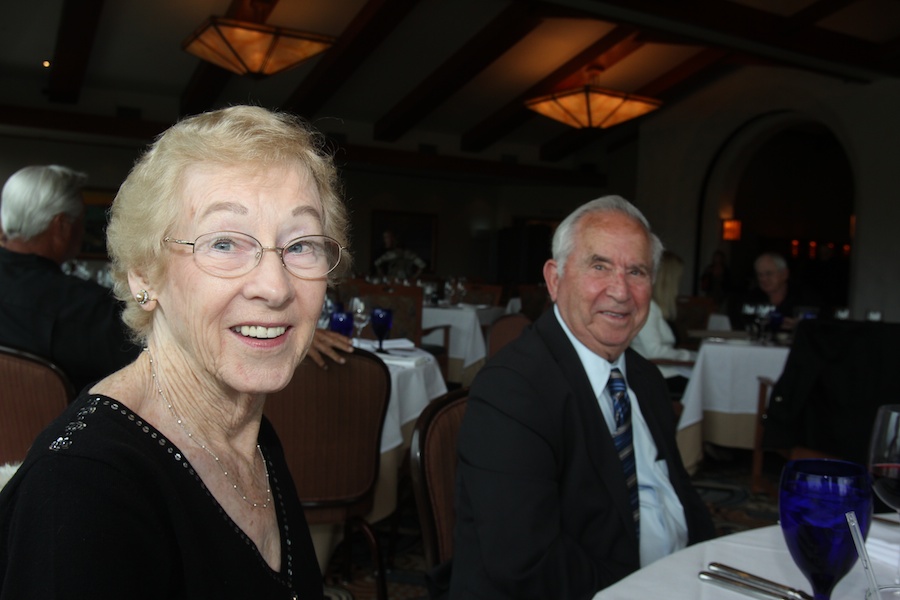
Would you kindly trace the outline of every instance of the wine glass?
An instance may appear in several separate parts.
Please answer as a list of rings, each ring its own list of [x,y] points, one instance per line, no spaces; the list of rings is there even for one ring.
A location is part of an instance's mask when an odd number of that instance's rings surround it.
[[[824,459],[806,459],[787,462],[782,472],[779,499],[780,523],[787,546],[796,564],[812,585],[815,600],[829,600],[834,587],[849,571],[859,557],[845,516],[848,511],[855,511],[863,536],[867,535],[871,523],[872,513],[871,479],[865,466],[852,462]]]
[[[877,412],[870,441],[868,464],[870,472],[873,478],[873,488],[880,499],[891,508],[900,513],[900,404],[881,405]],[[900,584],[900,564],[899,562],[894,578],[894,584]]]
[[[387,336],[392,324],[392,312],[390,309],[376,308],[372,308],[371,321],[374,332],[379,342],[378,352],[384,352],[383,345],[383,341]]]
[[[350,300],[349,309],[353,316],[353,323],[356,330],[356,336],[357,338],[361,337],[361,332],[369,322],[370,317],[367,305],[363,298],[355,297]]]
[[[334,331],[348,337],[351,335],[353,328],[353,313],[341,310],[336,310],[332,313],[329,328]]]

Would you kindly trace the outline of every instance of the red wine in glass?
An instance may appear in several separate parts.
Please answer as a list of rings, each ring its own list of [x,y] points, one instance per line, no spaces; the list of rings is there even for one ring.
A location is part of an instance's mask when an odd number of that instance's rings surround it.
[[[878,463],[870,465],[870,470],[874,481],[873,487],[879,498],[888,506],[896,511],[900,511],[900,464],[896,463]]]
[[[900,404],[881,405],[877,412],[870,440],[868,463],[869,470],[873,478],[873,488],[878,497],[887,505],[900,513]],[[894,584],[900,584],[900,562],[894,578]]]

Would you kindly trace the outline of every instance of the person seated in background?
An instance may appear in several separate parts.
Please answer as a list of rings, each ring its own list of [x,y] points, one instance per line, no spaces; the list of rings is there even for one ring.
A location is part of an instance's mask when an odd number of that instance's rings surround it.
[[[129,363],[138,356],[140,349],[132,343],[120,317],[123,306],[106,287],[62,272],[61,265],[78,254],[84,232],[84,206],[82,191],[88,176],[64,166],[26,166],[9,177],[2,189],[0,217],[6,242],[0,249],[0,345],[26,351],[49,360],[58,366],[71,380],[77,391]]]
[[[378,275],[392,279],[409,280],[417,278],[426,267],[426,262],[413,251],[402,246],[400,238],[392,230],[386,230],[383,234],[385,251],[375,260],[374,264]]]
[[[763,305],[767,304],[772,306],[781,319],[780,329],[785,330],[792,330],[796,324],[798,315],[795,314],[798,309],[818,309],[821,305],[821,298],[817,293],[798,283],[790,282],[790,270],[784,257],[777,253],[767,252],[760,255],[754,263],[758,288],[751,291],[744,300],[744,304]]]
[[[697,359],[697,353],[690,350],[676,347],[676,337],[670,323],[674,322],[676,315],[678,290],[683,268],[683,260],[672,252],[664,250],[653,286],[653,292],[647,321],[632,342],[630,347],[651,361],[663,361],[656,363],[665,378],[670,391],[675,397],[683,393],[688,381],[690,365],[665,365],[664,361],[674,361],[692,363]]]
[[[474,379],[459,434],[453,565],[441,565],[430,574],[438,588],[441,574],[450,573],[450,598],[590,600],[595,593],[639,569],[690,544],[711,538],[715,532],[711,517],[685,470],[675,438],[676,421],[666,384],[658,369],[628,346],[648,318],[654,273],[663,247],[638,209],[619,196],[607,196],[582,205],[560,223],[552,240],[552,258],[544,264],[543,274],[555,306],[489,360]]]

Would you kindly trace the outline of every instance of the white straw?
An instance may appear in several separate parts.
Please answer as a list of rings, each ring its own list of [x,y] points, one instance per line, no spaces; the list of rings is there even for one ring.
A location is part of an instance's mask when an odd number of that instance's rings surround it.
[[[861,562],[868,579],[869,584],[869,588],[866,595],[866,600],[875,600],[879,598],[879,590],[877,581],[873,572],[860,528],[854,511],[850,511],[844,514],[847,521]]]

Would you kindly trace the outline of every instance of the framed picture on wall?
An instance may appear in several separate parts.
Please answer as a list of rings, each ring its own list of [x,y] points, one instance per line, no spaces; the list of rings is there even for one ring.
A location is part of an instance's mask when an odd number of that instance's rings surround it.
[[[83,196],[85,204],[85,232],[81,251],[77,258],[90,259],[108,259],[105,234],[108,221],[108,211],[115,196],[116,191],[102,190],[83,190]]]
[[[424,272],[434,272],[436,260],[436,216],[431,214],[376,210],[372,212],[371,222],[372,226],[372,264],[369,269],[375,273],[374,262],[388,250],[385,239],[385,233],[390,232],[400,247],[413,251],[426,263]]]

